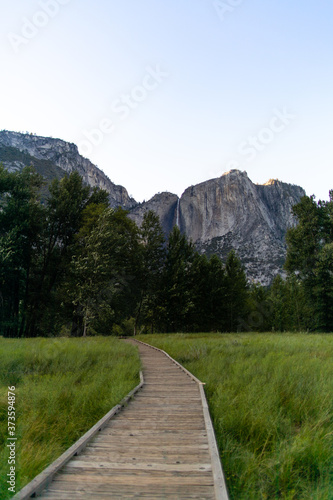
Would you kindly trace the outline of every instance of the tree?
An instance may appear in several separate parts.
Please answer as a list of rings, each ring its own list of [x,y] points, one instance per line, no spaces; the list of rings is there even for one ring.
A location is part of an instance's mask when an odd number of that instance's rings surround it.
[[[226,266],[226,325],[227,331],[238,331],[240,323],[243,321],[246,316],[247,290],[247,281],[244,269],[234,250],[232,250],[227,257]]]
[[[67,300],[73,304],[75,309],[74,314],[76,328],[82,318],[82,330],[81,334],[86,335],[90,325],[97,323],[100,333],[111,333],[112,323],[119,323],[130,316],[138,300],[138,290],[137,279],[139,266],[138,261],[139,249],[138,230],[134,222],[127,217],[127,212],[119,208],[117,209],[104,209],[99,215],[91,231],[87,231],[87,227],[83,226],[79,232],[76,244],[72,254],[71,271],[69,275],[66,288],[67,292]],[[89,226],[92,219],[92,209],[85,213],[90,216],[85,220]],[[95,207],[92,207],[97,215]],[[105,325],[105,315],[107,320]]]
[[[66,275],[71,261],[71,248],[80,229],[82,221],[83,212],[90,202],[95,203],[95,201],[105,202],[107,198],[107,192],[98,193],[83,184],[83,180],[76,171],[60,180],[54,180],[49,188],[50,195],[45,204],[45,217],[39,250],[35,260],[33,272],[31,278],[31,287],[27,304],[27,319],[25,329],[25,336],[32,337],[43,334],[42,324],[52,324],[55,298],[54,292]],[[46,320],[49,313],[52,315]]]
[[[259,331],[263,332],[271,330],[272,316],[273,308],[268,289],[260,284],[252,284],[248,292],[247,305],[247,316],[240,323],[241,329],[247,331]]]
[[[75,172],[60,181],[56,180],[49,186],[49,199],[41,201],[40,191],[45,181],[31,168],[25,168],[20,172],[10,173],[0,166],[0,283],[2,299],[1,332],[8,336],[32,336],[49,334],[54,332],[61,299],[58,292],[62,281],[66,275],[71,261],[71,250],[81,226],[84,210],[90,204],[97,207],[101,204],[105,207],[108,197],[107,192],[92,190],[83,184],[81,177]]]
[[[227,315],[228,285],[227,276],[226,272],[220,259],[215,254],[209,259],[208,276],[208,287],[210,291],[208,297],[207,309],[209,316],[209,329],[216,331],[225,331],[226,327]]]
[[[289,310],[289,306],[287,290],[287,286],[283,279],[282,279],[280,275],[277,275],[274,280],[270,289],[270,301],[272,305],[271,324],[271,328],[273,331],[277,331],[281,332],[290,330]]]
[[[31,284],[34,264],[40,247],[41,240],[40,235],[42,231],[45,212],[39,201],[39,191],[43,183],[42,178],[31,168],[25,168],[20,172],[9,173],[0,165],[0,286],[2,301],[1,331],[5,336],[12,337],[22,336],[25,328],[27,304],[31,290]]]
[[[191,274],[191,278],[192,282],[190,287],[193,305],[190,318],[191,324],[190,328],[194,331],[224,331],[226,318],[226,279],[224,267],[218,256],[214,255],[209,259],[204,255],[196,253],[194,259]]]
[[[315,269],[316,283],[314,290],[314,294],[317,298],[317,312],[318,316],[317,323],[317,329],[329,332],[333,330],[333,242],[324,245],[316,263]]]
[[[190,275],[195,253],[194,247],[192,243],[187,241],[186,236],[182,234],[176,225],[171,232],[168,239],[166,259],[161,282],[161,288],[158,299],[159,306],[158,315],[159,326],[161,330],[171,332],[180,331],[188,328],[188,318],[193,308],[193,304],[191,290],[191,279]]]
[[[287,237],[287,257],[285,266],[290,276],[294,275],[301,281],[308,305],[308,309],[312,309],[314,319],[312,329],[318,329],[324,331],[331,331],[333,327],[333,310],[332,253],[333,233],[333,191],[330,191],[330,201],[326,202],[320,201],[316,203],[314,197],[303,197],[300,202],[292,210],[298,222],[297,226],[288,230]]]
[[[159,218],[153,211],[147,211],[144,215],[143,221],[139,233],[141,254],[140,298],[137,309],[135,320],[134,334],[136,334],[138,326],[142,318],[143,324],[149,324],[152,332],[156,321],[156,312],[158,309],[158,295],[161,285],[161,278],[166,255],[165,246],[165,239]]]
[[[211,289],[209,285],[209,270],[210,268],[208,259],[206,256],[202,256],[196,252],[194,256],[189,277],[190,282],[189,285],[190,298],[192,306],[188,315],[188,327],[192,332],[209,331],[211,322],[212,320],[209,307]]]
[[[313,197],[304,196],[298,204],[293,207],[293,213],[298,222],[296,226],[288,230],[286,238],[288,249],[285,267],[289,273],[297,273],[307,283],[310,291],[314,283],[314,271],[317,259],[321,249],[322,241],[324,235],[323,231],[324,227],[324,216],[322,204],[317,205]]]

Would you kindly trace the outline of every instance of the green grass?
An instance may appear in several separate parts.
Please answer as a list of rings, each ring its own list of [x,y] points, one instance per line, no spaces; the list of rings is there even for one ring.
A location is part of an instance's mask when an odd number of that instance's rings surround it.
[[[291,500],[333,500],[333,335],[273,334],[239,334],[189,335],[178,334],[174,335],[144,335],[138,338],[165,350],[206,384],[205,388],[215,429],[230,496],[234,500],[282,499]]]
[[[111,337],[107,338],[62,339],[42,339],[8,340],[0,337],[0,499],[4,500],[13,496],[7,489],[6,476],[9,471],[7,441],[8,434],[7,423],[7,396],[8,386],[16,386],[17,448],[17,463],[18,471],[16,492],[21,488],[61,454],[113,407],[139,382],[140,361],[136,349]]]

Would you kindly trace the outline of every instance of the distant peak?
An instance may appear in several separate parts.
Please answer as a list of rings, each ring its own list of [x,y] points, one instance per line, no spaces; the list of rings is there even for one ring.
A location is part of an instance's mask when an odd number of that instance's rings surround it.
[[[247,178],[247,172],[245,171],[241,171],[237,169],[231,169],[230,171],[223,173],[221,177],[226,176],[233,174],[241,176],[246,176]]]
[[[265,186],[274,185],[280,182],[279,179],[269,179],[266,183],[262,184]]]

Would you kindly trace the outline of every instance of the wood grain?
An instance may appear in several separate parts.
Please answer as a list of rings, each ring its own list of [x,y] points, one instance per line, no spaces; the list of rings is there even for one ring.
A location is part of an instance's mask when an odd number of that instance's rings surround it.
[[[142,361],[144,383],[143,387],[121,412],[116,415],[87,445],[78,456],[72,458],[54,477],[47,489],[43,491],[40,498],[52,500],[75,499],[118,499],[173,499],[177,500],[194,499],[228,499],[227,492],[218,493],[215,482],[214,469],[216,464],[212,461],[211,438],[207,425],[200,384],[171,359],[162,352],[139,343],[138,347]]]

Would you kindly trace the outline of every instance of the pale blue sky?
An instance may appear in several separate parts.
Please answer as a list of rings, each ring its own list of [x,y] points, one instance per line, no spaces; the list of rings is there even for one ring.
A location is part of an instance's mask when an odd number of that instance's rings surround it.
[[[304,1],[298,0],[116,0],[0,0],[1,11],[0,32],[0,53],[2,70],[0,100],[0,129],[32,132],[41,135],[57,137],[78,144],[81,152],[101,168],[115,183],[124,185],[134,198],[141,201],[160,191],[170,191],[180,195],[188,186],[218,176],[232,168],[246,170],[252,181],[262,183],[273,177],[303,186],[308,193],[326,200],[333,185],[333,126],[333,64],[333,4],[331,0]]]

